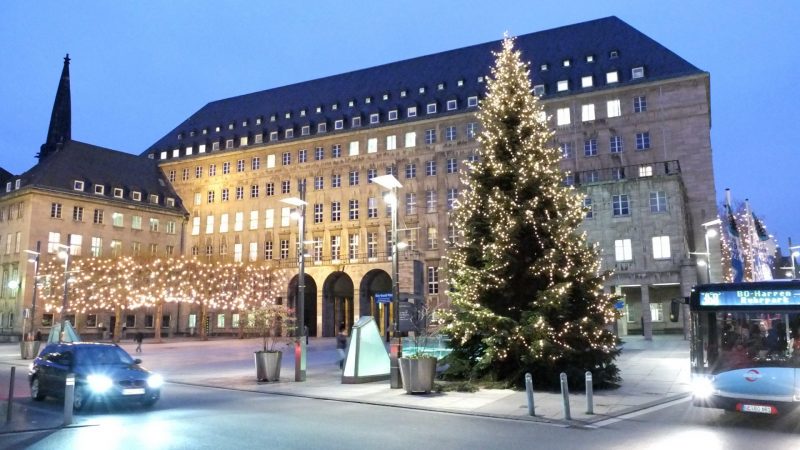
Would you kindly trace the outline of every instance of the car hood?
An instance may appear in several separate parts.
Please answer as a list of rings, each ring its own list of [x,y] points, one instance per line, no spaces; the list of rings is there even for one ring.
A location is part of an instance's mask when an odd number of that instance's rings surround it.
[[[150,376],[151,372],[136,364],[130,365],[87,365],[74,368],[76,376],[83,378],[92,374],[101,374],[116,380],[125,379],[130,379],[135,380],[142,379],[146,379]]]

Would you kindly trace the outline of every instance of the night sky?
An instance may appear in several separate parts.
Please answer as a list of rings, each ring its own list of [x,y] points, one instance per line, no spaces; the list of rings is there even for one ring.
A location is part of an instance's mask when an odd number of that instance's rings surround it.
[[[31,167],[44,140],[65,53],[71,54],[72,139],[138,154],[210,101],[503,38],[503,33],[524,34],[598,18],[615,15],[711,75],[712,144],[718,201],[723,201],[725,188],[731,188],[734,200],[749,198],[752,207],[784,249],[789,237],[800,243],[800,201],[795,195],[800,164],[794,133],[798,128],[800,33],[800,5],[792,1],[582,1],[556,2],[534,1],[310,1],[306,2],[258,1],[43,1],[7,0],[0,2],[0,166],[17,175]],[[536,55],[522,55],[535,61]]]

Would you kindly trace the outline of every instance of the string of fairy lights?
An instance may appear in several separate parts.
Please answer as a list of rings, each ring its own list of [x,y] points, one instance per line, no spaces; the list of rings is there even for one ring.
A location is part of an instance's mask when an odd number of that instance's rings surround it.
[[[603,284],[607,275],[601,274],[597,245],[587,245],[585,234],[577,230],[585,215],[582,196],[571,186],[565,186],[559,162],[561,157],[542,105],[533,94],[528,64],[522,62],[521,53],[514,49],[514,38],[505,38],[501,52],[495,53],[496,63],[487,79],[486,97],[481,101],[477,117],[483,127],[478,138],[480,159],[469,164],[461,179],[465,187],[455,209],[454,219],[460,238],[448,256],[451,309],[440,313],[445,332],[461,346],[480,338],[483,353],[478,364],[487,365],[523,352],[535,358],[557,359],[568,351],[590,349],[608,353],[615,349],[615,338],[606,328],[618,315],[614,307],[615,296],[604,292]],[[509,283],[507,275],[512,267],[512,257],[527,263],[527,276],[547,280],[544,288],[530,294],[526,304],[509,307],[529,311],[519,321],[510,320],[503,312],[491,311],[489,297]],[[516,232],[521,229],[529,230],[524,249]],[[566,312],[568,317],[552,321],[552,317]]]
[[[167,258],[138,258],[127,256],[108,258],[75,258],[71,263],[69,273],[65,274],[64,261],[54,256],[42,260],[39,271],[40,295],[46,312],[60,313],[63,305],[64,276],[68,276],[68,313],[83,314],[110,311],[152,308],[169,303],[182,303],[198,305],[205,310],[252,310],[276,304],[278,298],[283,296],[289,275],[283,270],[273,268],[266,263],[208,262],[185,257]]]
[[[743,281],[758,281],[756,275],[756,254],[762,244],[760,236],[765,236],[769,238],[766,226],[762,221],[754,217],[743,204],[738,206],[733,214],[734,222],[733,226],[739,235],[737,243],[741,256],[743,268]],[[734,282],[732,259],[731,237],[728,232],[720,233],[721,257],[724,282]],[[730,227],[727,214],[721,212],[722,227]]]

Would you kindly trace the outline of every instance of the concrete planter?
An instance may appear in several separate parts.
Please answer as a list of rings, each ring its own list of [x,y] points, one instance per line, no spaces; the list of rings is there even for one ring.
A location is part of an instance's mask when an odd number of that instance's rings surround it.
[[[433,388],[434,380],[436,372],[437,359],[432,357],[422,357],[418,358],[399,358],[403,389],[409,394],[416,393],[430,393]]]
[[[20,353],[22,359],[33,359],[37,357],[39,352],[40,345],[40,341],[20,341]]]
[[[261,351],[256,351],[254,355],[256,371],[258,381],[278,381],[280,376],[282,352],[278,351],[269,352]]]

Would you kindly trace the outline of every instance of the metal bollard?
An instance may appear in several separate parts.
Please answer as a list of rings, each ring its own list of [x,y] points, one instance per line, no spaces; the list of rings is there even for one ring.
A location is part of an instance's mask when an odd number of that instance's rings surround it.
[[[586,397],[587,407],[586,414],[593,414],[593,380],[591,371],[586,371],[585,375],[586,379],[585,383],[586,387]]]
[[[7,409],[6,422],[10,422],[12,417],[13,403],[14,394],[15,378],[15,371],[16,367],[12,366],[11,368],[10,377],[9,393],[8,396]]]
[[[527,395],[528,412],[530,416],[535,416],[535,409],[533,393],[532,380],[532,376],[530,373],[526,373],[525,378],[526,391]]]
[[[75,380],[75,376],[73,373],[69,373],[66,378],[64,401],[64,426],[68,426],[72,424],[73,418],[73,404],[74,398]]]
[[[570,406],[569,399],[569,392],[566,373],[561,372],[560,377],[560,384],[561,390],[564,415],[565,420],[571,420]]]

